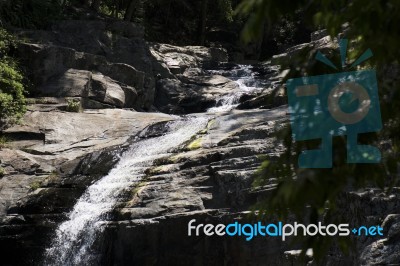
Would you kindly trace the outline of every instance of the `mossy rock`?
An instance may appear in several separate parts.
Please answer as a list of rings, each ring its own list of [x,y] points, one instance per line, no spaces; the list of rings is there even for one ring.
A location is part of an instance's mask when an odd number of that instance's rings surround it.
[[[199,137],[197,138],[188,144],[186,147],[188,150],[193,150],[201,148],[202,146],[203,137]]]

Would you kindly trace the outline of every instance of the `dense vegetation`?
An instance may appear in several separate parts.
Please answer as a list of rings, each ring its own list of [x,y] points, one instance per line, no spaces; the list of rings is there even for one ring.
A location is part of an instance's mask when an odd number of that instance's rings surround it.
[[[336,36],[343,31],[345,24],[347,29],[342,36],[351,40],[352,50],[348,55],[351,63],[369,47],[374,54],[367,67],[376,69],[378,79],[382,118],[384,125],[383,130],[378,133],[361,134],[359,143],[380,145],[383,155],[382,164],[346,164],[346,137],[334,137],[334,167],[330,169],[300,169],[297,164],[298,155],[302,150],[319,147],[318,141],[310,141],[293,143],[290,128],[286,127],[278,133],[278,138],[285,144],[286,152],[278,161],[265,160],[257,184],[262,184],[272,177],[280,181],[274,194],[256,208],[263,209],[266,215],[278,215],[282,218],[294,213],[299,220],[315,222],[322,218],[326,222],[350,222],[342,220],[342,213],[347,211],[348,203],[343,192],[368,187],[379,187],[388,192],[398,182],[400,131],[399,111],[400,107],[400,86],[398,77],[400,52],[398,48],[400,38],[398,25],[400,21],[400,2],[393,0],[383,1],[377,0],[367,1],[357,0],[347,1],[325,0],[303,1],[243,1],[238,10],[250,15],[245,31],[245,39],[257,38],[260,34],[259,29],[266,19],[272,24],[282,16],[296,16],[296,11],[301,10],[307,23],[315,28],[325,28],[332,36]],[[329,73],[333,71],[315,62],[310,63],[306,57],[285,66],[291,68],[290,77],[297,77]],[[322,258],[331,244],[332,238],[316,238],[303,240],[304,247],[313,247],[316,256]],[[349,248],[348,239],[337,239],[340,246],[345,250]],[[354,215],[355,222],[363,223],[365,218]],[[330,59],[334,62],[340,62],[338,53]]]
[[[296,43],[308,41],[310,31],[302,22],[303,18],[300,11],[293,17],[284,17],[272,25],[263,22],[259,29],[262,34],[257,40],[253,40],[251,45],[245,45],[240,38],[240,33],[248,18],[247,14],[234,12],[241,0],[218,0],[214,1],[206,0],[154,0],[150,1],[142,0],[12,0],[0,1],[0,17],[3,24],[24,28],[45,28],[50,26],[52,21],[66,19],[119,19],[142,24],[145,28],[146,40],[182,45],[223,45],[231,54],[237,52],[244,53],[248,59],[265,59]]]
[[[16,122],[21,118],[25,111],[25,105],[23,77],[18,67],[18,63],[12,56],[12,50],[15,49],[16,42],[15,38],[4,29],[0,28],[0,129],[1,129],[10,124]]]

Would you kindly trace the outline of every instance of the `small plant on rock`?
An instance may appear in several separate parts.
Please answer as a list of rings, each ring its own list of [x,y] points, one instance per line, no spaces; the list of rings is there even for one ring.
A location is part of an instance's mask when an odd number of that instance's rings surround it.
[[[38,181],[36,181],[30,184],[30,186],[31,190],[34,191],[39,188],[41,187],[41,183]]]
[[[68,99],[67,101],[67,105],[66,110],[68,112],[80,112],[81,110],[81,104],[79,100],[72,99]]]
[[[2,167],[0,167],[0,178],[4,177],[6,174],[6,172],[4,168]]]
[[[5,137],[4,136],[0,136],[0,150],[7,147],[8,145],[9,140]]]

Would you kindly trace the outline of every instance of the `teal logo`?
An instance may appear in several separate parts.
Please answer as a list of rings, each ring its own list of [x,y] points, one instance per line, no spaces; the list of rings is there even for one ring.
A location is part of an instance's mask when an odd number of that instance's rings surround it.
[[[358,144],[358,134],[379,131],[382,127],[377,81],[375,70],[362,70],[315,76],[304,77],[287,80],[287,89],[292,136],[295,141],[300,141],[316,139],[322,139],[319,149],[302,151],[298,159],[299,168],[332,168],[332,136],[347,135],[347,163],[379,163],[381,159],[381,152],[374,146]],[[346,68],[346,54],[348,41],[342,38],[339,42],[342,69]],[[349,69],[358,65],[372,56],[372,51],[369,49],[350,65]],[[336,66],[326,57],[318,51],[316,59],[337,70]]]

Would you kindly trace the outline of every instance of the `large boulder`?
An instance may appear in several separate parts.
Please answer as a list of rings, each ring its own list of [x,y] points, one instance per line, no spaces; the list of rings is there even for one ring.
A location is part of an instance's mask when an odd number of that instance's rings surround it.
[[[115,101],[116,91],[117,86],[111,85],[110,91],[114,96],[105,99],[102,93],[94,95],[100,95],[103,99],[93,99],[93,93],[85,102],[85,107],[90,108],[129,107],[141,111],[151,110],[154,102],[156,82],[156,77],[163,79],[174,79],[179,75],[184,75],[187,69],[209,67],[228,60],[226,50],[214,47],[190,46],[181,47],[164,44],[148,44],[143,40],[144,33],[143,28],[130,22],[112,21],[92,21],[73,20],[69,21],[60,21],[54,24],[49,31],[37,30],[22,31],[18,32],[21,38],[28,39],[30,43],[22,43],[19,48],[19,53],[30,74],[31,81],[38,87],[39,96],[66,97],[83,95],[85,90],[83,71],[87,71],[100,74],[111,79],[121,87],[125,95],[126,100],[119,89],[119,100]],[[77,77],[71,77],[70,69],[74,69]],[[192,110],[204,110],[204,106]],[[204,105],[209,106],[214,99]],[[76,88],[69,92],[69,87]],[[187,83],[183,77],[182,82]]]
[[[361,256],[361,265],[396,265],[400,260],[400,214],[389,214],[385,219],[382,224],[386,237],[382,239],[375,241],[363,249]]]
[[[110,78],[101,74],[93,74],[92,79],[92,86],[89,92],[88,98],[92,99],[99,102],[118,107],[122,108],[123,107],[129,106],[129,103],[133,103],[137,98],[137,94],[134,88],[126,85],[120,85]]]
[[[60,75],[49,79],[48,82],[37,88],[42,96],[59,97],[82,97],[87,94],[91,86],[92,77],[92,73],[89,71],[83,70],[69,69]]]
[[[215,106],[220,98],[225,95],[233,93],[239,89],[238,84],[225,77],[217,75],[205,75],[201,76],[181,75],[180,80],[174,79],[162,79],[157,82],[155,101],[155,105],[160,111],[168,113],[180,114],[200,112],[204,112],[209,108]]]
[[[222,48],[215,48],[213,47],[209,48],[201,46],[188,46],[180,47],[167,44],[159,44],[154,43],[150,45],[150,50],[154,58],[162,65],[168,68],[169,72],[173,74],[183,74],[187,68],[209,67],[215,65],[220,62],[228,62],[228,56],[226,50]]]
[[[46,92],[42,95],[60,97],[64,93],[56,94],[49,93],[56,88],[73,82],[66,72],[71,69],[94,72],[107,76],[120,84],[123,90],[129,94],[129,102],[123,107],[133,107],[138,110],[150,110],[153,103],[155,91],[155,81],[153,69],[156,65],[143,38],[143,28],[130,22],[112,21],[59,21],[49,31],[35,30],[17,32],[19,36],[30,42],[20,44],[18,51],[20,56],[28,71],[31,80],[38,89],[39,94]],[[125,90],[126,86],[133,87],[136,93],[131,89]],[[110,106],[121,107],[121,103]],[[67,89],[61,88],[62,91]]]
[[[100,73],[93,73],[86,70],[69,69],[57,76],[50,78],[46,83],[36,88],[40,96],[45,97],[82,97],[83,107],[90,109],[117,108],[131,108],[136,107],[140,110],[140,106],[137,102],[138,95],[135,88],[112,79],[111,78]],[[127,78],[125,80],[129,81]]]
[[[24,117],[22,125],[16,125],[4,131],[3,134],[9,138],[15,140],[10,143],[13,147],[18,148],[35,155],[49,155],[44,159],[48,161],[54,160],[71,160],[98,150],[108,147],[121,145],[125,143],[134,135],[148,126],[154,123],[172,120],[171,116],[160,113],[146,113],[117,109],[107,109],[103,110],[92,110],[79,113],[74,113],[54,111],[50,112],[44,111],[28,111]]]

